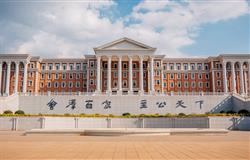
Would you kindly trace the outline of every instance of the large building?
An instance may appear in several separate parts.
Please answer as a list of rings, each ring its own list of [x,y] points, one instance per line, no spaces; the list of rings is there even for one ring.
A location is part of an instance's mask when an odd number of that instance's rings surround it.
[[[4,54],[0,55],[0,94],[0,113],[6,110],[10,110],[15,111],[19,109],[31,114],[63,114],[67,113],[76,114],[82,113],[91,114],[113,114],[120,115],[127,112],[135,114],[198,113],[215,112],[246,109],[250,111],[250,66],[250,54],[222,54],[216,57],[198,58],[167,58],[163,55],[159,55],[155,54],[156,49],[128,38],[123,38],[95,48],[94,47],[95,55],[85,55],[81,58],[55,58],[46,59],[25,54]]]
[[[155,94],[160,93],[167,94],[176,93],[180,94],[191,93],[205,93],[232,92],[245,95],[250,93],[250,66],[250,54],[222,54],[216,57],[198,58],[167,58],[163,55],[154,55],[156,49],[128,38],[123,38],[93,49],[96,55],[86,55],[82,58],[53,58],[47,59],[37,56],[31,56],[28,54],[4,54],[0,55],[0,91],[1,95],[10,95],[18,93],[27,93],[45,94],[49,92],[57,94],[62,94],[70,92],[85,93],[93,92],[98,93],[121,94]]]

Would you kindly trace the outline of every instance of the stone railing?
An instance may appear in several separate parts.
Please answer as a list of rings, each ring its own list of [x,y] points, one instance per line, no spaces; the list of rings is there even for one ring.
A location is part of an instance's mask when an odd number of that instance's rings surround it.
[[[154,92],[156,93],[150,93],[146,92],[142,93],[138,92],[131,93],[127,92],[123,93],[114,92],[110,93],[106,92],[97,93],[93,92],[42,92],[38,93],[18,93],[18,95],[23,96],[57,96],[55,95],[62,96],[75,96],[92,96],[101,95],[105,96],[110,95],[114,96],[119,95],[141,95],[145,96],[149,95],[162,96],[204,96],[225,95],[231,95],[231,93],[226,94],[223,92],[176,92],[160,93]],[[244,97],[247,95],[237,95],[240,96]],[[1,96],[5,97],[8,95],[3,95]]]

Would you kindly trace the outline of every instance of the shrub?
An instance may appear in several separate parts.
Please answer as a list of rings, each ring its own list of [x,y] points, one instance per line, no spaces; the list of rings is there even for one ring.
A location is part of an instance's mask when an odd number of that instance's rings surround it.
[[[239,110],[238,113],[239,114],[244,115],[248,115],[249,113],[249,111],[245,109],[241,109],[243,110]]]
[[[182,117],[187,115],[183,113],[180,113],[177,115]]]
[[[22,110],[18,110],[14,113],[20,115],[24,115],[26,113]]]
[[[72,116],[68,113],[65,113],[64,116]]]
[[[2,113],[5,114],[12,114],[14,113],[10,110],[6,110]]]
[[[172,117],[172,114],[168,113],[167,113],[163,116],[168,117]]]
[[[112,114],[109,114],[108,117],[116,117]]]
[[[144,114],[140,114],[139,117],[146,117],[146,115]]]
[[[223,110],[221,111],[219,112],[221,113],[225,113],[225,111]]]
[[[127,112],[125,113],[123,113],[122,116],[131,116],[131,114]]]
[[[229,114],[235,114],[236,112],[232,110],[230,110],[225,113]]]

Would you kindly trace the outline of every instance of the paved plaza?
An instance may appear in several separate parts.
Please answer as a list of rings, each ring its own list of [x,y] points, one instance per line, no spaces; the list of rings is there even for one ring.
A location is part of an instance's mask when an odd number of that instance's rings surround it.
[[[213,135],[183,135],[161,136],[101,136],[87,136],[65,135],[33,135],[23,136],[23,132],[0,131],[0,160],[11,159],[61,159],[59,160],[68,159],[171,159],[175,160],[184,159],[182,160],[193,159],[199,160],[204,159],[217,159],[224,160],[228,159],[235,160],[250,160],[250,132],[231,131],[227,134]]]

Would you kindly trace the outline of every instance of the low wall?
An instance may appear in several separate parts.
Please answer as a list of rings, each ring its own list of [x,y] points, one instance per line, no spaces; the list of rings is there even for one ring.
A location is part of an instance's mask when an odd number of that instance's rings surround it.
[[[163,114],[170,113],[175,114],[182,113],[189,114],[193,113],[200,114],[208,112],[213,112],[218,113],[222,110],[226,109],[231,110],[231,96],[223,95],[207,95],[201,96],[197,95],[179,96],[176,95],[172,96],[159,95],[155,96],[151,95],[141,95],[143,96],[135,95],[97,95],[93,96],[77,95],[70,95],[66,96],[60,95],[55,95],[51,96],[19,96],[19,109],[23,110],[26,114],[63,114],[67,113],[72,114],[82,114],[80,113],[89,114],[105,114],[122,115],[123,113],[138,114]]]
[[[14,112],[18,110],[19,108],[19,96],[17,95],[11,95],[13,96],[3,97],[0,96],[0,113],[3,113],[3,111],[8,110],[10,110]]]
[[[110,119],[104,118],[82,118],[76,117],[78,118],[70,117],[0,117],[0,130],[24,130],[44,128],[47,129],[59,129],[90,128],[216,128],[234,130],[250,130],[250,117],[239,117],[235,118],[231,117],[204,117],[198,118],[200,117],[194,118],[108,118]]]
[[[190,114],[194,113],[199,114],[203,114],[207,112],[215,113],[219,113],[221,111],[227,111],[231,110],[238,111],[242,109],[246,109],[250,111],[250,101],[247,101],[243,98],[238,95],[233,96],[229,95],[181,95],[183,96],[175,95],[171,96],[161,95],[141,95],[143,96],[135,95],[96,95],[92,96],[86,95],[63,95],[43,96],[39,95],[37,96],[33,95],[29,96],[17,95],[6,97],[0,97],[0,114],[5,110],[10,110],[14,112],[19,109],[23,111],[28,114],[63,114],[67,113],[72,114],[82,114],[80,113],[89,114],[107,114],[122,115],[123,113],[138,114],[164,114],[168,113],[175,114],[181,113]]]
[[[210,128],[220,128],[232,130],[243,130],[250,131],[250,117],[210,117],[209,120]]]

